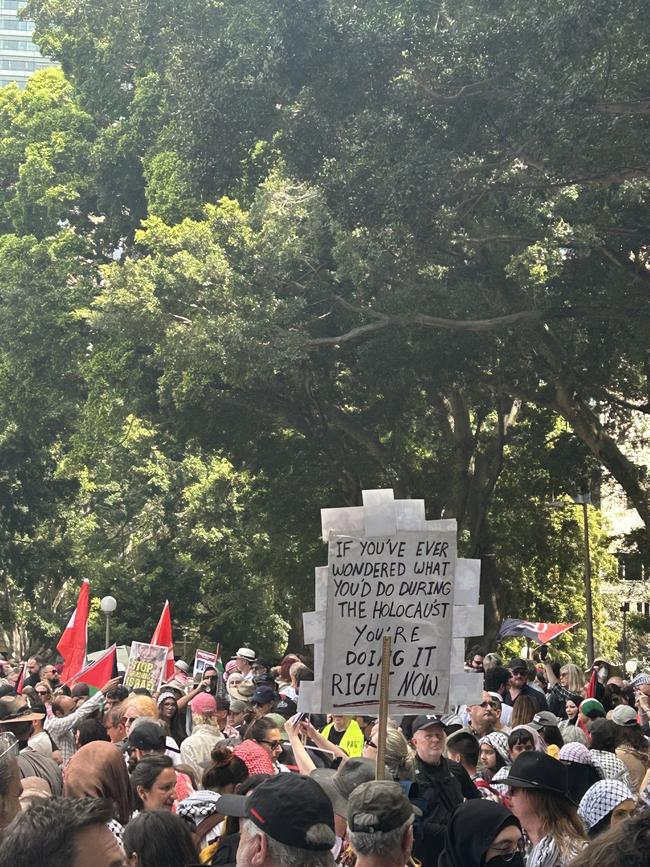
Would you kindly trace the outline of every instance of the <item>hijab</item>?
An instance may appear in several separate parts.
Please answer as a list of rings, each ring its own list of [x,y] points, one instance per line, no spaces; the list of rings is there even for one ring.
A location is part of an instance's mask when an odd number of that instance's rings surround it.
[[[439,859],[438,867],[483,867],[485,855],[492,842],[504,827],[513,825],[522,830],[519,821],[510,811],[500,804],[486,799],[473,799],[465,802],[455,809],[450,818],[445,835],[445,847]],[[500,858],[488,863],[496,865],[508,863],[514,867],[524,864],[521,855],[516,855],[510,862],[504,862]]]
[[[559,755],[559,760],[577,763],[594,765],[592,754],[582,743],[573,743],[565,744],[561,749]]]
[[[486,744],[491,747],[502,759],[507,767],[511,765],[511,760],[508,745],[508,736],[503,732],[499,731],[495,731],[480,738],[479,744]]]
[[[523,729],[532,739],[535,751],[545,753],[547,748],[546,744],[539,732],[531,726],[526,724],[522,724],[514,727],[510,732],[510,736]]]
[[[85,797],[110,799],[114,805],[114,817],[124,825],[128,822],[132,809],[131,790],[128,773],[122,752],[115,744],[103,741],[94,741],[80,748],[73,756],[65,768],[63,793],[66,798],[81,799]]]
[[[618,805],[627,800],[635,800],[635,796],[625,784],[618,780],[608,779],[598,781],[589,788],[581,799],[578,812],[588,832],[611,813]]]

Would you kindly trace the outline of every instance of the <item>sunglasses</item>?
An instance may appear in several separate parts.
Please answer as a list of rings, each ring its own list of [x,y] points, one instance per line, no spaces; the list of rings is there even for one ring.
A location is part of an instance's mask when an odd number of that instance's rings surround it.
[[[509,673],[514,676],[518,676],[527,675],[527,670],[525,669],[512,669],[514,670],[509,670]]]
[[[274,750],[277,749],[282,743],[282,741],[278,740],[271,741],[265,740],[261,740],[257,742],[259,743],[263,743],[269,745],[273,751]]]
[[[122,725],[123,724],[132,723],[139,718],[130,717],[126,717],[126,716],[121,718]]]
[[[376,750],[378,750],[378,746],[371,740],[367,742],[367,746],[368,746]]]
[[[496,702],[492,701],[485,701],[481,703],[480,702],[479,707],[486,709],[489,708],[495,709],[499,709],[500,705]]]

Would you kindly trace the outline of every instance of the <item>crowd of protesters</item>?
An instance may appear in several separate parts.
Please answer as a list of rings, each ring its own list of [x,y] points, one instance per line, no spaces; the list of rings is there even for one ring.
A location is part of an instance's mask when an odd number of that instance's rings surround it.
[[[16,672],[6,663],[0,685],[0,867],[182,867],[205,864],[245,867],[415,867],[569,867],[639,867],[650,863],[650,675],[640,673],[627,682],[613,666],[599,659],[588,672],[575,665],[556,665],[543,647],[539,663],[517,658],[508,661],[474,648],[467,667],[482,679],[482,701],[444,715],[433,714],[389,720],[381,779],[377,781],[378,721],[370,716],[323,716],[297,713],[301,684],[313,674],[296,654],[288,654],[277,667],[258,657],[250,647],[241,647],[222,671],[208,666],[195,684],[184,661],[177,660],[173,678],[152,695],[142,689],[128,691],[116,677],[95,693],[81,682],[71,689],[59,683],[56,667],[30,658],[20,694],[16,688]]]

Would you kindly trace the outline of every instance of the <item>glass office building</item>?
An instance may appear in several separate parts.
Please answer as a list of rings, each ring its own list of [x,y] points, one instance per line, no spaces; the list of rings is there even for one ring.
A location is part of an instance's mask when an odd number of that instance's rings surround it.
[[[33,23],[20,17],[20,11],[25,5],[24,0],[0,0],[0,87],[14,82],[23,88],[31,74],[36,70],[53,65],[53,61],[41,55],[38,48],[30,39],[34,29]]]

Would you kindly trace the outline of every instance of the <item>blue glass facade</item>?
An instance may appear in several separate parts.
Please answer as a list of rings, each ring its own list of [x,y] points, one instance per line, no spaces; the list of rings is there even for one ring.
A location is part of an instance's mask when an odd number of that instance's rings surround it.
[[[53,65],[52,61],[42,56],[38,48],[30,39],[34,29],[33,22],[20,18],[20,11],[25,5],[24,0],[0,0],[0,87],[14,82],[23,88],[30,75],[36,70]]]

